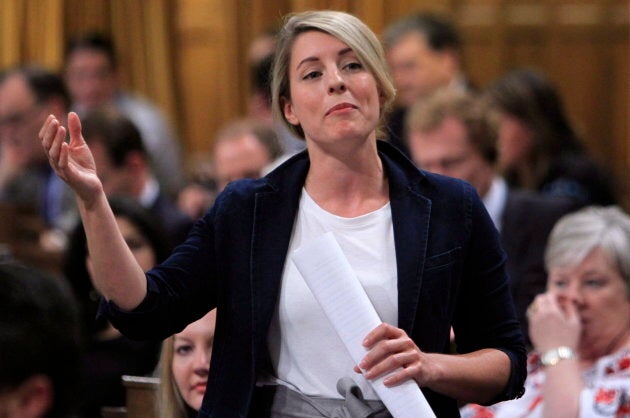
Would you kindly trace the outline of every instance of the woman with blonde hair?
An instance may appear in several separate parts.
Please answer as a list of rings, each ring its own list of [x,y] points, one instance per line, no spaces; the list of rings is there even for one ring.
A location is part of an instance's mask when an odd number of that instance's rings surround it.
[[[160,379],[157,401],[158,416],[173,418],[191,418],[196,417],[201,405],[206,388],[215,329],[216,310],[212,310],[202,318],[187,326],[183,331],[165,339],[163,343],[158,366],[158,375]]]
[[[168,336],[217,307],[217,329],[208,384],[199,417],[241,417],[245,416],[302,417],[371,414],[389,415],[370,382],[380,378],[387,387],[410,382],[419,386],[437,416],[456,416],[458,399],[488,403],[520,396],[525,375],[525,347],[509,292],[504,256],[497,233],[483,205],[470,184],[420,171],[394,148],[376,138],[395,95],[378,38],[363,22],[346,12],[312,11],[289,16],[278,38],[272,85],[274,114],[306,142],[306,151],[298,154],[261,179],[232,181],[205,215],[198,221],[185,242],[162,264],[144,274],[132,260],[116,229],[76,115],[69,114],[70,144],[63,141],[66,131],[52,115],[41,130],[42,143],[56,172],[75,189],[91,252],[96,257],[97,281],[106,300],[105,314],[124,332],[137,338]],[[349,354],[291,258],[294,251],[328,233],[333,235],[382,322],[362,339],[366,356],[357,364]],[[459,355],[449,355],[451,325],[455,332]],[[338,382],[354,383],[338,391]]]

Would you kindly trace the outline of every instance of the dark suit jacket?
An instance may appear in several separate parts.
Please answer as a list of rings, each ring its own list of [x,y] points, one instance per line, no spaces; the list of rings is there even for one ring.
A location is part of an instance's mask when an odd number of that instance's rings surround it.
[[[48,227],[55,227],[67,232],[73,228],[78,219],[74,193],[52,170],[47,163],[38,167],[29,168],[9,182],[5,190],[0,193],[0,201],[16,207],[23,211],[36,213]],[[51,201],[50,193],[55,195]],[[0,220],[1,222],[10,220]]]
[[[508,193],[506,204],[501,221],[501,242],[507,254],[506,269],[510,278],[510,282],[518,319],[521,324],[522,329],[527,341],[528,329],[526,314],[527,308],[537,294],[544,292],[546,287],[547,276],[544,264],[544,253],[548,236],[557,220],[564,215],[577,208],[576,204],[571,200],[558,197],[543,196],[537,193],[522,190],[510,189]]]
[[[302,152],[262,179],[237,181],[228,186],[207,214],[196,223],[186,242],[178,247],[167,261],[148,273],[148,295],[139,307],[130,313],[119,310],[111,302],[103,307],[110,319],[124,334],[139,338],[165,337],[177,331],[218,305],[217,325],[208,386],[199,417],[233,417],[264,416],[259,405],[251,403],[258,372],[269,369],[270,361],[266,340],[277,300],[281,278],[303,185],[309,166],[308,153]],[[399,313],[398,323],[423,351],[447,353],[450,346],[449,327],[454,326],[459,351],[463,353],[491,346],[504,351],[511,360],[511,377],[504,391],[496,401],[520,396],[525,378],[525,349],[513,306],[504,269],[505,255],[499,244],[499,238],[482,203],[471,186],[461,181],[418,171],[410,162],[388,144],[379,142],[379,152],[389,183],[398,275]],[[438,417],[459,416],[456,401],[427,389],[422,389]]]
[[[388,142],[393,145],[406,156],[411,159],[411,154],[405,136],[405,122],[408,108],[398,107],[391,112],[388,119],[386,129],[387,127]]]
[[[149,209],[158,217],[162,220],[166,234],[168,235],[170,241],[168,244],[169,250],[183,242],[186,238],[194,222],[191,218],[179,210],[174,202],[160,192],[160,193],[155,201]]]

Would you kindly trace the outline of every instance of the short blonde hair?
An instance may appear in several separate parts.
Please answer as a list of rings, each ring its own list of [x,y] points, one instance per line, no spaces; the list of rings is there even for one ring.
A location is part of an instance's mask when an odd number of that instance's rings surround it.
[[[630,297],[630,216],[616,206],[603,207],[599,206],[590,206],[564,216],[556,224],[550,234],[545,253],[545,264],[547,271],[555,267],[574,266],[578,264],[592,251],[597,248],[601,249],[615,264],[626,285],[626,289]]]
[[[388,70],[382,45],[374,33],[363,22],[353,15],[344,12],[325,10],[327,11],[310,11],[288,15],[285,19],[285,23],[278,36],[277,44],[271,82],[272,94],[272,110],[275,118],[283,123],[288,130],[304,140],[304,133],[301,126],[293,125],[286,120],[282,106],[282,99],[291,99],[289,72],[289,67],[292,46],[297,36],[308,31],[320,31],[331,35],[348,45],[356,54],[361,63],[375,78],[380,95],[384,98],[380,113],[380,125],[383,126],[385,117],[389,111],[395,98],[395,89]]]

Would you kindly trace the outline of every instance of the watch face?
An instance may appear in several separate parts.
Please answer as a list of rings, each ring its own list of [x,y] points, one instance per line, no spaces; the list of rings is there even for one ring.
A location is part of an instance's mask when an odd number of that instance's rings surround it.
[[[552,366],[557,364],[560,360],[565,359],[571,359],[576,357],[574,351],[568,347],[562,346],[555,349],[550,350],[544,353],[541,357],[541,364],[544,366]]]
[[[559,359],[560,361],[557,350],[553,350],[546,353],[545,354],[541,359],[542,364],[546,366],[552,366],[558,363]]]

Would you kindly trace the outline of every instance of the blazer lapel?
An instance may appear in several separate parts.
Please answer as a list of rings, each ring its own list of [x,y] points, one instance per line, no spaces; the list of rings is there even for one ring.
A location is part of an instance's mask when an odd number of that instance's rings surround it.
[[[421,287],[422,279],[422,273],[426,256],[429,231],[429,222],[431,210],[431,201],[420,194],[416,183],[422,181],[422,175],[414,168],[415,172],[406,174],[389,161],[386,155],[383,160],[387,169],[390,187],[390,197],[393,223],[398,279],[398,326],[410,335],[414,325]]]
[[[297,213],[301,191],[308,168],[308,161],[305,157],[295,162],[291,170],[286,169],[282,170],[282,175],[270,175],[267,179],[269,186],[269,191],[256,193],[255,202],[252,241],[251,275],[253,296],[253,317],[258,343],[264,343],[269,325],[277,302],[280,284],[294,223]]]
[[[276,305],[282,273],[298,208],[300,195],[309,166],[309,162],[304,152],[296,160],[290,170],[286,169],[270,174],[268,178],[269,191],[256,193],[256,197],[252,245],[252,270],[253,312],[255,328],[257,332],[257,343],[264,343],[269,325]],[[416,183],[422,181],[423,177],[406,159],[405,162],[413,172],[408,174],[389,158],[387,147],[379,143],[379,147],[389,180],[396,255],[398,282],[398,326],[408,333],[412,332],[421,288],[422,272],[426,255],[431,207],[431,201],[420,194]]]

